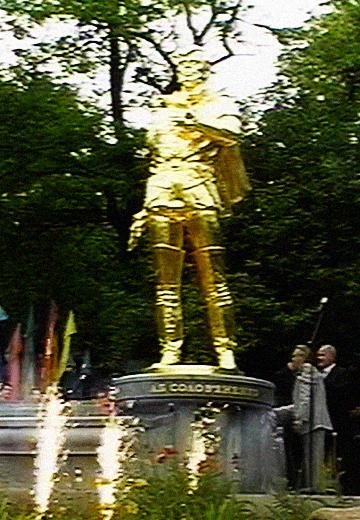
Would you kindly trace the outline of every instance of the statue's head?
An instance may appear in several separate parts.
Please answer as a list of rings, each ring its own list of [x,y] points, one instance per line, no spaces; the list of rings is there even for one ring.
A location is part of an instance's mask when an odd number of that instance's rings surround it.
[[[208,79],[210,71],[209,64],[204,57],[203,51],[200,48],[196,47],[179,52],[174,58],[176,66],[179,83],[186,88],[194,88],[200,86]]]

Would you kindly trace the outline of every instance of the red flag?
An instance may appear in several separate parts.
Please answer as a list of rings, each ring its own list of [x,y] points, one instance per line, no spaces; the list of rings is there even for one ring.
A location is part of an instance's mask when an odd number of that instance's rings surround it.
[[[21,387],[21,354],[23,350],[23,343],[21,333],[21,325],[22,324],[18,323],[16,328],[11,337],[8,348],[9,355],[8,364],[8,380],[7,382],[10,388],[9,396],[6,398],[9,400],[18,400],[20,396]]]
[[[42,366],[41,373],[41,390],[45,391],[50,384],[56,380],[57,372],[57,365],[58,347],[57,336],[55,329],[58,317],[58,309],[56,304],[53,300],[51,303],[46,333]]]

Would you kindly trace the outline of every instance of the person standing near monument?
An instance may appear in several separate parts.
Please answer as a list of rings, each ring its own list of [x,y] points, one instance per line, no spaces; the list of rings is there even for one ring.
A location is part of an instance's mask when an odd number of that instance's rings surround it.
[[[326,432],[331,432],[333,429],[326,402],[326,394],[324,384],[321,375],[316,368],[309,363],[304,364],[296,379],[294,387],[294,430],[299,433],[302,439],[303,451],[303,483],[304,487],[310,490],[319,490],[321,471],[325,461],[325,436]]]
[[[317,352],[317,366],[322,375],[326,389],[327,405],[334,429],[340,436],[343,431],[347,429],[348,413],[352,407],[350,389],[351,377],[350,379],[346,368],[337,365],[337,353],[336,348],[332,345],[328,344],[320,347]]]
[[[292,395],[292,404],[275,408],[279,421],[287,429],[290,424],[295,435],[290,438],[288,448],[291,452],[287,454],[288,464],[290,460],[294,467],[288,468],[289,480],[290,485],[316,491],[319,486],[321,469],[324,463],[325,457],[324,451],[325,445],[325,431],[332,431],[332,425],[327,408],[324,381],[317,369],[308,362],[311,352],[309,347],[305,345],[297,345],[292,353],[291,366],[296,375]],[[301,460],[299,460],[298,446],[301,446]],[[301,482],[298,476],[302,475]],[[291,451],[294,447],[295,451]]]
[[[217,355],[220,368],[234,370],[236,366],[233,352],[236,345],[232,309],[232,300],[225,278],[223,263],[223,249],[220,245],[219,215],[229,214],[231,205],[241,200],[250,188],[238,144],[239,123],[236,106],[226,97],[210,91],[205,85],[210,73],[209,66],[198,49],[177,57],[177,71],[180,90],[158,99],[154,114],[154,121],[148,132],[148,142],[152,155],[152,160],[143,209],[134,216],[128,248],[132,250],[146,226],[149,232],[155,261],[157,325],[162,357],[158,368],[179,363],[183,339],[182,305],[180,293],[184,254],[184,237],[189,242],[192,256],[196,265],[199,283],[206,304],[210,336]]]
[[[290,361],[281,369],[274,374],[273,381],[275,385],[275,406],[278,407],[292,407],[294,398],[294,388],[297,375],[302,368],[304,363],[308,361],[311,352],[309,347],[305,345],[296,345],[292,353]],[[301,470],[303,457],[303,452],[301,444],[301,438],[298,433],[294,431],[293,418],[293,414],[285,413],[279,413],[283,429],[283,433],[286,461],[286,473],[289,489],[297,489],[299,486],[299,474]]]
[[[311,350],[307,345],[299,344],[295,346],[291,355],[291,360],[281,369],[276,372],[273,377],[272,380],[275,386],[275,406],[285,406],[293,403],[295,382],[305,363],[309,363],[311,356]]]
[[[336,456],[339,460],[340,470],[342,474],[340,479],[344,492],[350,492],[354,486],[352,482],[352,475],[353,458],[355,446],[352,439],[353,435],[351,424],[350,412],[356,405],[356,395],[353,390],[355,385],[354,378],[359,374],[359,369],[355,367],[349,369],[342,367],[337,364],[337,353],[336,349],[333,345],[327,344],[321,346],[317,352],[317,365],[323,378],[326,391],[327,406],[336,436]],[[330,454],[333,450],[333,439],[329,436],[326,441],[326,451]],[[355,489],[359,489],[358,484]]]

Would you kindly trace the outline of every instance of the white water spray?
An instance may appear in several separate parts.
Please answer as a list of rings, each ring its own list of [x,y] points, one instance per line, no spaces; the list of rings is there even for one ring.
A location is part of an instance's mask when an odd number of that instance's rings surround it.
[[[188,461],[186,467],[188,471],[189,484],[189,488],[190,492],[197,490],[199,478],[201,463],[205,461],[207,457],[206,452],[206,447],[202,429],[198,424],[192,424],[192,438],[191,447],[189,452]]]
[[[129,442],[129,429],[120,417],[110,416],[107,421],[101,433],[100,444],[97,450],[98,461],[100,468],[100,475],[96,482],[99,496],[99,509],[102,515],[105,520],[110,520],[113,514],[116,500],[116,493],[119,481],[124,475],[124,468],[123,464],[126,460],[128,455],[131,455],[130,450],[132,442]]]
[[[97,455],[100,468],[100,476],[96,482],[100,503],[99,508],[104,519],[109,520],[113,514],[113,509],[116,498],[116,489],[117,481],[120,476],[120,456],[119,458],[121,439],[121,431],[114,417],[110,417],[102,430],[99,447],[97,449]]]
[[[217,453],[221,439],[219,433],[219,428],[216,424],[216,416],[220,413],[220,409],[216,408],[209,402],[206,406],[201,408],[196,414],[195,419],[191,424],[192,436],[191,446],[188,455],[188,460],[186,466],[188,472],[189,486],[189,493],[194,492],[198,487],[199,479],[203,468],[207,462],[209,457]]]
[[[60,457],[63,449],[66,438],[65,426],[68,418],[66,412],[67,406],[60,396],[56,385],[48,387],[45,394],[40,411],[38,431],[37,452],[35,460],[35,484],[33,492],[36,510],[38,514],[37,518],[41,518],[47,511],[51,494],[54,486],[54,478],[58,470]]]

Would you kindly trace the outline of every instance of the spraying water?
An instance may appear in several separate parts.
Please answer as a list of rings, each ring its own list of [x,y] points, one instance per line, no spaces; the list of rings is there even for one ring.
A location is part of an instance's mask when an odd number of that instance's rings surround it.
[[[37,454],[35,460],[35,474],[34,499],[38,515],[37,518],[41,518],[47,511],[51,494],[54,486],[54,478],[58,470],[60,457],[66,438],[65,428],[67,420],[67,406],[62,399],[55,384],[48,387],[44,396],[40,410],[40,419],[38,429]]]
[[[208,464],[210,457],[217,453],[221,438],[219,434],[219,429],[216,423],[216,416],[220,413],[220,409],[216,408],[209,402],[206,406],[199,409],[195,416],[195,420],[191,423],[192,437],[191,446],[188,455],[188,460],[186,466],[188,472],[189,486],[189,494],[198,489],[199,478],[202,471]],[[210,464],[208,469],[211,469]]]
[[[100,475],[96,482],[99,496],[99,510],[105,520],[110,520],[113,514],[116,501],[116,494],[121,481],[125,483],[126,466],[132,458],[136,457],[135,445],[137,441],[137,435],[141,428],[139,428],[139,419],[132,417],[123,417],[115,416],[116,412],[114,407],[109,409],[110,414],[101,433],[100,443],[97,449],[97,456],[100,469]],[[123,488],[123,499],[127,490]]]
[[[198,485],[200,470],[200,464],[206,460],[206,448],[202,430],[201,426],[193,422],[192,427],[192,438],[191,447],[189,452],[188,461],[186,466],[188,471],[189,484],[189,488],[190,492],[191,492],[197,489]]]
[[[103,429],[101,435],[100,444],[97,450],[98,461],[100,468],[100,476],[96,481],[99,497],[99,509],[104,519],[109,520],[112,516],[116,498],[116,492],[117,482],[121,475],[120,456],[120,451],[122,435],[122,430],[114,416],[110,416]]]

